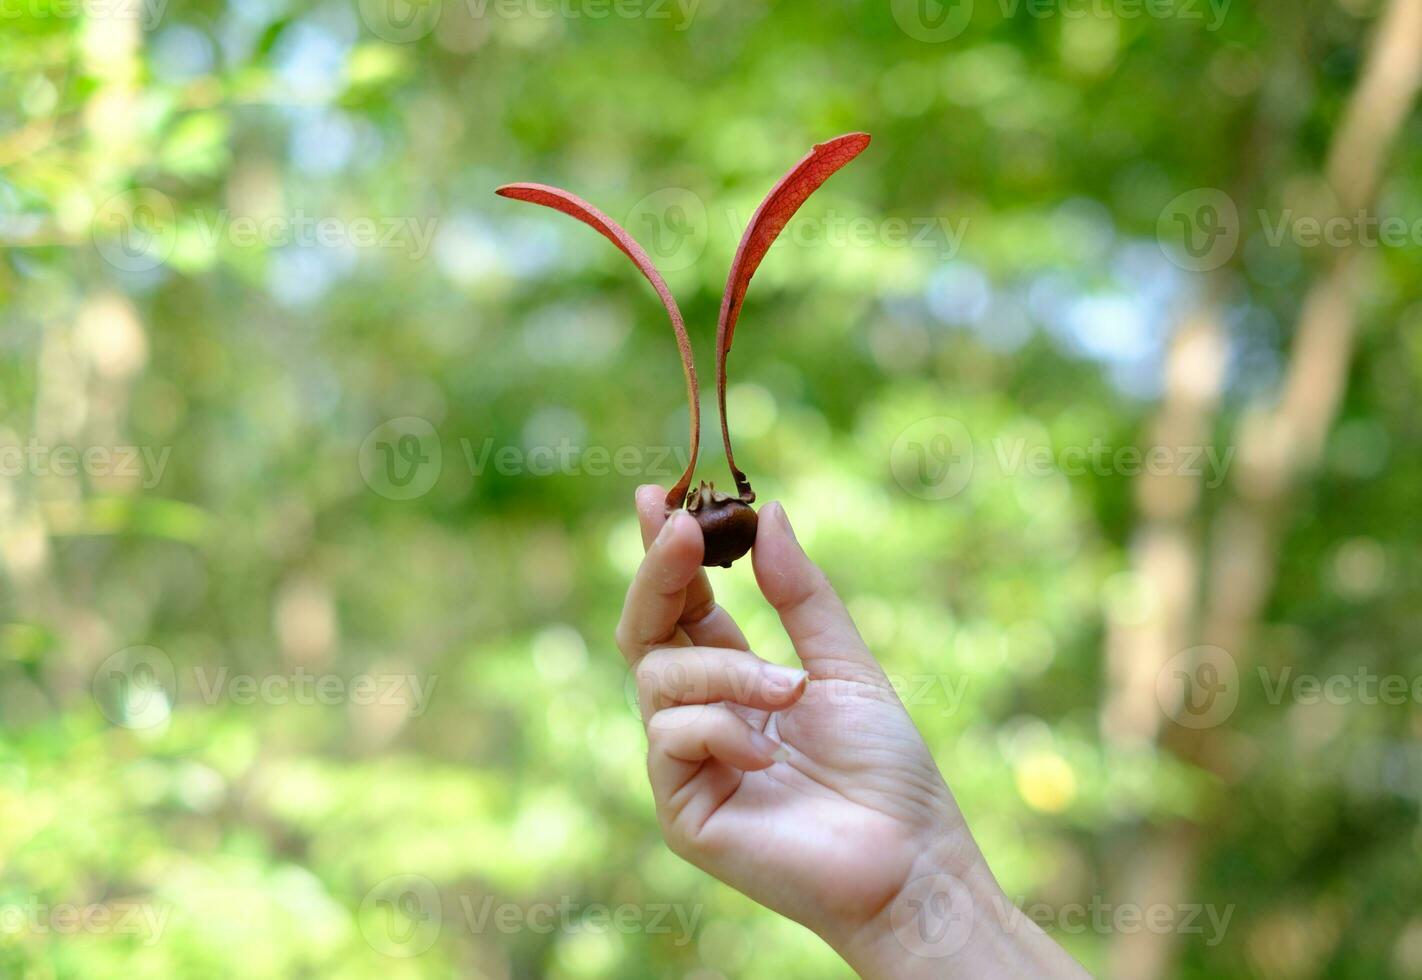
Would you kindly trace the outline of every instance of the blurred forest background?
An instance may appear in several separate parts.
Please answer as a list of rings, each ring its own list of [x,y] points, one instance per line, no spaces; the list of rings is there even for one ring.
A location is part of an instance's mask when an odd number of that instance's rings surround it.
[[[635,485],[676,479],[687,417],[671,331],[649,287],[608,243],[564,217],[495,198],[496,184],[531,179],[571,188],[626,224],[668,275],[709,379],[715,318],[731,253],[764,191],[817,140],[864,129],[875,142],[807,204],[752,284],[731,364],[731,428],[762,499],[784,499],[802,540],[836,583],[930,743],[1004,887],[1098,976],[1268,979],[1422,977],[1422,556],[1422,508],[1422,124],[1413,108],[1422,51],[1422,0],[833,0],[823,3],[710,0],[0,0],[0,976],[25,978],[244,977],[826,978],[848,974],[821,941],[687,867],[660,843],[644,776],[644,740],[611,632],[640,548],[630,502]],[[793,659],[744,562],[711,578],[764,656]],[[728,484],[711,411],[701,474]]]

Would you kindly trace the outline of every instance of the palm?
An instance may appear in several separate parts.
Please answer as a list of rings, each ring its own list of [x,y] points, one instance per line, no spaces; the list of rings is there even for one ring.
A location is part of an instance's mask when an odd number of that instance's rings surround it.
[[[802,922],[863,920],[880,908],[902,886],[937,817],[951,807],[946,789],[916,730],[892,691],[847,680],[812,680],[797,705],[765,716],[765,733],[793,749],[791,759],[763,771],[741,772],[713,758],[688,784],[687,791],[722,800],[701,828],[687,828],[692,860],[756,900]]]

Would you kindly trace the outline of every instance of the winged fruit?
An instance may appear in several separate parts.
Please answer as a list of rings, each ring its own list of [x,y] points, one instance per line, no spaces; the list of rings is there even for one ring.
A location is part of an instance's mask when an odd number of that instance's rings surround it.
[[[871,137],[863,133],[850,133],[816,145],[770,191],[752,217],[733,258],[719,314],[716,335],[716,380],[718,409],[726,459],[736,486],[736,495],[725,494],[704,481],[691,490],[699,450],[700,428],[699,384],[684,320],[666,283],[642,247],[615,221],[576,195],[555,187],[534,183],[507,184],[497,189],[498,195],[553,208],[594,228],[626,254],[653,286],[667,311],[675,334],[686,382],[690,419],[690,447],[688,467],[666,497],[667,512],[684,507],[700,524],[705,542],[704,565],[728,567],[749,551],[755,541],[757,518],[752,506],[756,496],[745,473],[735,465],[726,413],[726,361],[749,283],[774,241],[791,218],[815,190],[868,146]]]

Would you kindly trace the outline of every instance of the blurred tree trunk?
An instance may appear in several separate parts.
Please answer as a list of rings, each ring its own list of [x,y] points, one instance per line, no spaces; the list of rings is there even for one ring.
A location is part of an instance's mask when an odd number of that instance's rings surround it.
[[[1162,732],[1155,677],[1173,655],[1195,643],[1214,645],[1244,662],[1255,625],[1272,590],[1284,508],[1293,482],[1318,464],[1345,388],[1358,324],[1367,259],[1356,240],[1328,255],[1325,267],[1305,297],[1277,405],[1257,404],[1244,413],[1232,443],[1238,447],[1229,494],[1209,532],[1209,556],[1203,556],[1193,531],[1200,494],[1199,481],[1183,475],[1145,476],[1136,487],[1141,524],[1132,549],[1134,569],[1151,600],[1148,616],[1136,623],[1111,623],[1107,643],[1109,688],[1101,719],[1105,734],[1118,742],[1160,738],[1174,753],[1196,764],[1210,756],[1211,732],[1171,727]],[[1330,145],[1324,174],[1338,215],[1350,216],[1372,207],[1392,144],[1412,108],[1422,75],[1422,0],[1390,0],[1380,19],[1357,86]],[[1207,445],[1223,384],[1225,341],[1217,302],[1207,301],[1183,321],[1167,356],[1165,395],[1148,435],[1153,446]],[[1203,836],[1198,826],[1182,823],[1155,829],[1133,846],[1123,866],[1130,869],[1115,896],[1122,902],[1177,904],[1188,899]],[[1109,975],[1144,980],[1168,975],[1175,937],[1143,932],[1115,936],[1111,951]]]

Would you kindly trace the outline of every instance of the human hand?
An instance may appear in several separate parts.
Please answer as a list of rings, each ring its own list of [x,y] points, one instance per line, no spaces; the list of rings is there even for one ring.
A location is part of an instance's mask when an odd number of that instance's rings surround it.
[[[751,653],[741,629],[715,601],[702,561],[701,529],[686,512],[664,513],[665,491],[649,485],[638,490],[637,503],[647,554],[628,593],[616,639],[634,668],[649,741],[649,775],[662,832],[673,851],[746,895],[816,931],[865,977],[962,976],[1085,976],[1075,962],[1002,896],[923,740],[827,579],[801,549],[780,504],[762,507],[752,559],[758,586],[780,618],[804,670],[771,664]]]

